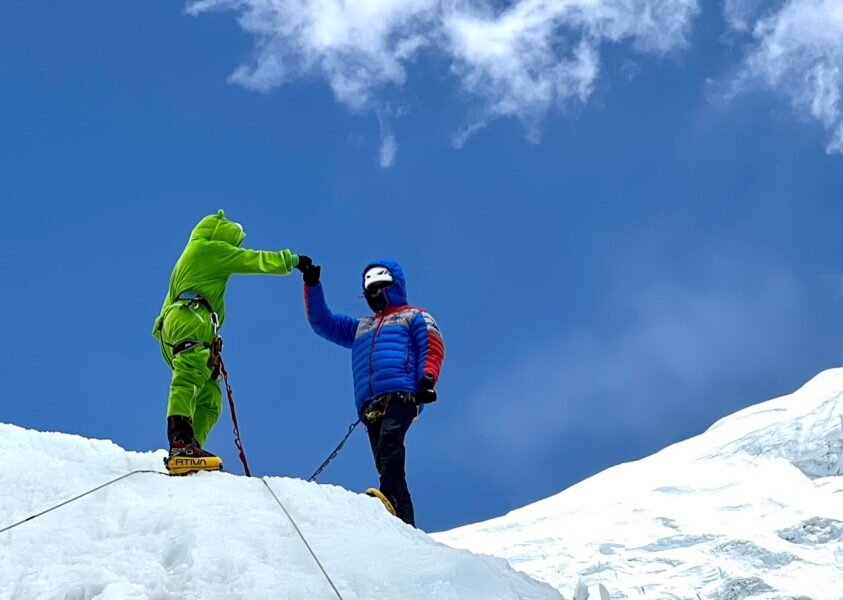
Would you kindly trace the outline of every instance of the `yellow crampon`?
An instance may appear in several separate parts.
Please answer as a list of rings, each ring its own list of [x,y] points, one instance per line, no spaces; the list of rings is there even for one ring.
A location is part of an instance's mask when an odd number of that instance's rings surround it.
[[[365,492],[366,495],[379,499],[383,504],[387,511],[394,516],[396,515],[395,509],[391,501],[379,490],[375,488],[368,488]]]
[[[220,458],[215,456],[201,457],[179,456],[174,456],[164,460],[167,471],[171,475],[186,475],[201,471],[222,471],[222,462]]]

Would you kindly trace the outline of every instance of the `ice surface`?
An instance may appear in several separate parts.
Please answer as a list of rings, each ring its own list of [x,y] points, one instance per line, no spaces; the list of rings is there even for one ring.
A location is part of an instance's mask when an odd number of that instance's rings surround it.
[[[573,590],[597,599],[599,583],[605,586],[611,598],[715,600],[809,598],[815,600],[843,600],[843,460],[843,368],[822,373],[793,394],[750,407],[715,423],[708,431],[637,462],[616,466],[553,496],[499,518],[433,535],[451,545],[507,558],[514,567],[550,583],[568,595]]]
[[[772,600],[842,600],[843,590],[843,368],[823,373],[793,394],[753,406],[719,421],[703,434],[667,448],[643,460],[613,467],[556,495],[492,520],[429,536],[387,515],[376,500],[333,486],[275,477],[267,481],[289,509],[345,599],[433,599],[476,600],[561,598],[593,599]],[[0,535],[0,600],[110,600],[319,599],[336,597],[299,537],[260,480],[210,472],[185,479],[142,473]],[[62,434],[33,432],[0,423],[0,528],[133,469],[160,469],[163,451],[144,454],[126,452],[112,443]]]
[[[261,481],[225,473],[205,473],[183,478],[142,472],[0,535],[0,600],[290,600],[333,599],[337,597],[295,530]],[[503,559],[477,556],[467,551],[450,548],[388,515],[378,501],[334,486],[276,477],[267,481],[290,512],[344,599],[445,599],[496,598],[541,600],[561,597],[555,589],[512,569]],[[162,470],[163,451],[145,454],[126,452],[111,442],[55,433],[41,433],[0,423],[0,529],[134,469]]]

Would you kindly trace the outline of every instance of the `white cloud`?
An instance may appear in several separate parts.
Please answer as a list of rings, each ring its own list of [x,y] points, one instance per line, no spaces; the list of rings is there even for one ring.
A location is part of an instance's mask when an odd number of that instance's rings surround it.
[[[251,89],[267,91],[299,77],[317,75],[327,80],[338,100],[355,110],[369,109],[375,101],[373,96],[379,88],[389,84],[402,86],[406,78],[405,66],[428,41],[428,33],[435,20],[438,0],[199,0],[188,3],[188,13],[195,15],[214,10],[237,10],[240,14],[240,26],[254,36],[257,44],[251,60],[237,69],[232,77],[234,81]]]
[[[457,146],[492,119],[503,116],[517,117],[524,123],[531,138],[537,138],[541,119],[551,110],[564,108],[568,102],[585,103],[591,94],[600,71],[600,46],[629,40],[635,51],[659,55],[685,45],[692,18],[698,11],[697,0],[515,0],[501,10],[494,0],[194,0],[188,4],[188,13],[196,15],[215,10],[237,10],[241,27],[256,37],[253,57],[234,72],[231,80],[253,90],[267,91],[301,77],[324,77],[338,101],[355,111],[380,111],[388,102],[385,96],[403,88],[414,60],[423,52],[446,57],[461,89],[478,104],[470,108],[474,117],[456,137]],[[382,138],[381,158],[394,156],[394,135]]]
[[[840,99],[843,92],[843,3],[839,0],[790,0],[777,10],[757,16],[757,9],[743,10],[754,4],[749,0],[732,0],[726,4],[727,19],[735,29],[749,28],[748,21],[755,17],[750,30],[754,40],[737,86],[742,87],[755,80],[787,96],[797,110],[822,122],[832,135],[827,147],[829,152],[843,152],[843,104]]]
[[[385,121],[381,120],[381,136],[378,161],[381,168],[388,168],[394,165],[397,154],[397,142],[394,133]]]
[[[770,10],[773,3],[769,0],[725,0],[724,5],[724,14],[728,25],[734,29],[741,31],[747,31],[758,17],[762,10]]]
[[[639,51],[660,54],[684,45],[691,21],[697,10],[696,0],[521,0],[503,12],[491,13],[485,5],[471,7],[458,5],[443,13],[443,26],[447,49],[453,61],[453,68],[464,89],[481,100],[485,107],[484,117],[516,116],[526,124],[531,135],[536,135],[535,125],[551,108],[564,106],[567,101],[584,103],[591,94],[599,72],[599,54],[601,43],[630,40]]]

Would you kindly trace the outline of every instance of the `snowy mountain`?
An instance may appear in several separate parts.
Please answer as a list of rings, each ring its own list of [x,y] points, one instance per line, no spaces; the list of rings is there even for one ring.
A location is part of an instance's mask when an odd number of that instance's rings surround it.
[[[0,423],[0,600],[189,600],[434,599],[559,599],[558,591],[512,569],[503,559],[479,556],[445,546],[387,514],[377,500],[336,487],[283,478],[253,479],[225,473],[204,473],[184,478],[172,478],[160,473],[140,471],[55,510],[4,531],[10,525],[135,470],[162,471],[164,451],[143,454],[125,451],[112,443],[56,433],[42,433]],[[317,563],[283,509],[287,509],[325,571]]]
[[[716,423],[706,432],[639,461],[613,467],[558,494],[495,519],[434,535],[437,540],[458,547],[505,558],[516,568],[565,591],[580,587],[574,598],[596,597],[601,584],[612,598],[738,600],[743,598],[837,600],[843,599],[843,368],[824,372],[795,393],[747,408]]]
[[[794,394],[757,405],[721,420],[704,433],[639,461],[611,468],[556,495],[493,520],[429,536],[387,515],[377,501],[337,487],[283,478],[251,479],[224,473],[207,473],[185,478],[170,478],[160,473],[137,472],[60,508],[4,531],[8,526],[136,469],[161,471],[163,451],[133,454],[109,442],[56,433],[42,433],[0,424],[0,600],[74,600],[397,599],[468,600],[585,598],[841,600],[843,589],[843,369],[824,372]],[[313,554],[297,532],[299,527]]]

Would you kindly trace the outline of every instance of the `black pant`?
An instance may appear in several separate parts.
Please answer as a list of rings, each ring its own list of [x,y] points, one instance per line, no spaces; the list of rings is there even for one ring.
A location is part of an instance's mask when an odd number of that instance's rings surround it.
[[[384,415],[371,422],[364,419],[377,469],[380,475],[380,491],[392,501],[398,517],[406,523],[415,526],[414,511],[412,501],[406,481],[405,468],[405,452],[404,439],[411,423],[418,413],[416,405],[400,397],[394,397],[387,403]]]

